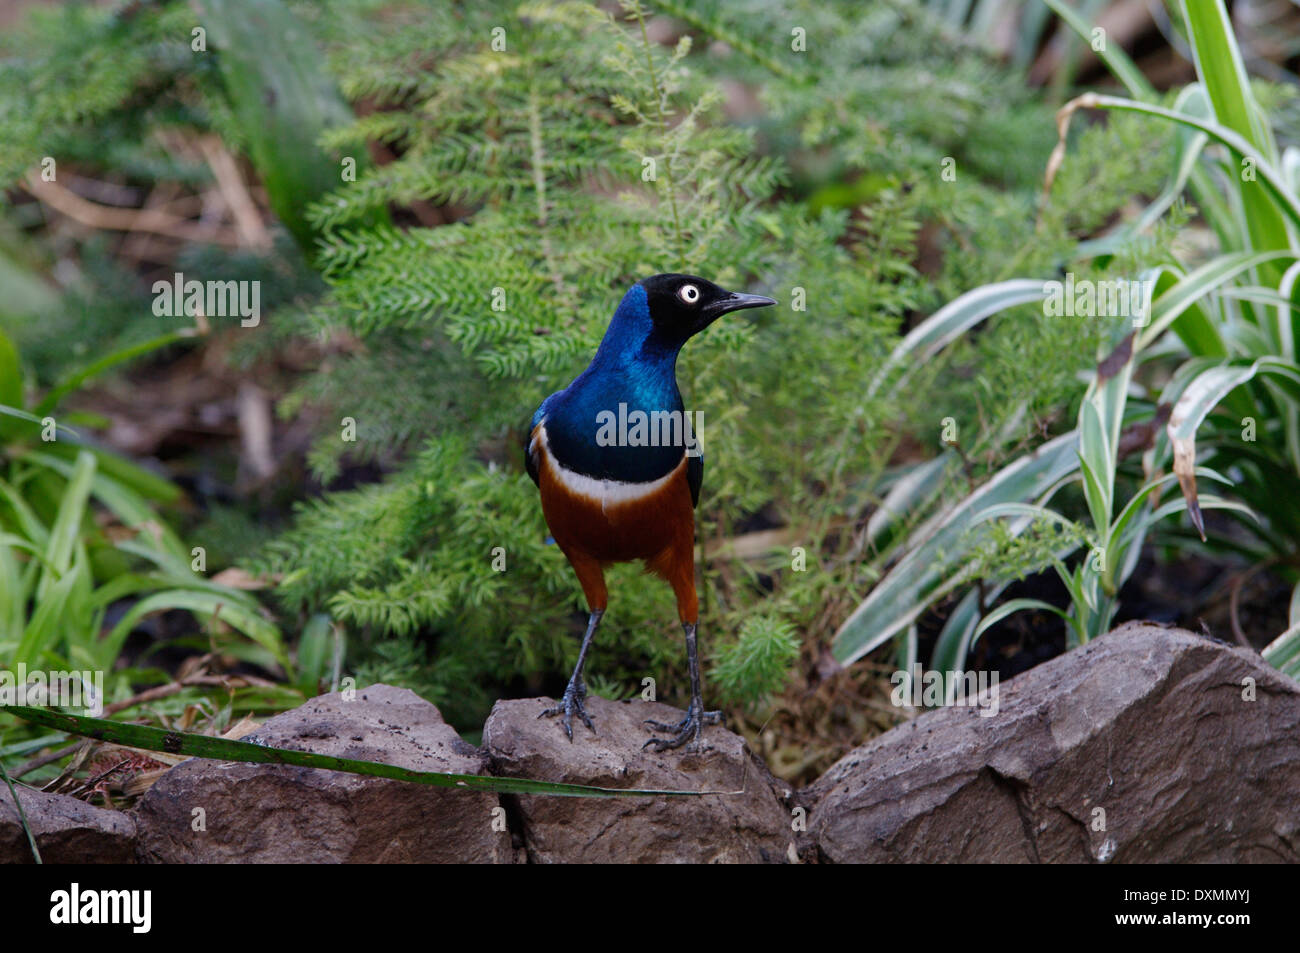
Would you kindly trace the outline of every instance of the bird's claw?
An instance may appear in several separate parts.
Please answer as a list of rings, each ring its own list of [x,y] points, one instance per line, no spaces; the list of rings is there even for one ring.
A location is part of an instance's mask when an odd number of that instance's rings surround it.
[[[656,753],[685,746],[688,752],[697,752],[703,749],[702,730],[704,726],[722,724],[722,711],[704,711],[699,708],[692,707],[681,721],[674,725],[648,720],[643,722],[658,732],[671,733],[673,737],[666,739],[652,737],[643,745],[643,749],[650,748]]]
[[[588,729],[595,733],[594,725],[585,709],[583,701],[586,695],[586,685],[580,682],[576,683],[571,681],[565,691],[559,704],[539,713],[538,718],[563,714],[562,726],[570,742],[573,740],[572,725],[572,717],[576,712]]]
[[[676,724],[668,724],[648,719],[643,722],[654,730],[660,732],[670,732],[677,733],[686,729],[690,724],[692,715],[689,714]],[[701,712],[701,720],[703,725],[721,724],[722,711]]]

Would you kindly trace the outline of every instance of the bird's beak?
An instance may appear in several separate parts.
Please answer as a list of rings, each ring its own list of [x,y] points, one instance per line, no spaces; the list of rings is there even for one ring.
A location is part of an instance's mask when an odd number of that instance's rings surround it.
[[[704,311],[715,318],[729,312],[745,309],[775,305],[776,301],[772,298],[760,295],[733,292],[726,297],[717,300],[706,305]]]
[[[724,314],[740,310],[774,305],[778,303],[774,299],[766,296],[733,292],[724,297],[708,303],[702,309],[703,320],[697,330],[701,330],[706,327]]]

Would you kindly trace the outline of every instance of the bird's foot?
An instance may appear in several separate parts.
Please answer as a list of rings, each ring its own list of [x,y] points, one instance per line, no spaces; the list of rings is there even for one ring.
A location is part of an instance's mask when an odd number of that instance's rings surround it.
[[[705,747],[702,737],[703,726],[722,724],[722,711],[703,711],[701,706],[692,704],[685,718],[675,724],[668,724],[650,720],[644,722],[655,731],[672,734],[671,738],[664,739],[651,737],[642,748],[652,748],[656,753],[685,746],[688,752],[699,752]]]
[[[539,714],[538,718],[559,715],[563,715],[562,726],[571,743],[573,739],[572,724],[572,717],[576,712],[583,722],[594,734],[595,730],[591,719],[585,710],[584,701],[587,693],[585,683],[570,681],[559,704],[543,711]]]

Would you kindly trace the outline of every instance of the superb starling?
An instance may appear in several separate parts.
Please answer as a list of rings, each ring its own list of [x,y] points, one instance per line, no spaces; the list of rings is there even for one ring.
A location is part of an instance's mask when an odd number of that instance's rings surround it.
[[[698,502],[703,474],[703,460],[676,382],[675,364],[686,341],[727,312],[776,304],[770,297],[725,291],[703,278],[681,274],[660,274],[635,283],[622,299],[591,363],[568,387],[549,396],[534,413],[525,447],[526,469],[539,488],[544,516],[554,539],[571,564],[581,584],[590,614],[574,670],[560,703],[542,715],[563,715],[562,726],[571,741],[574,712],[595,732],[585,708],[584,662],[608,600],[603,568],[610,563],[639,560],[673,587],[687,649],[691,699],[686,718],[674,725],[648,721],[653,730],[672,735],[645,742],[656,751],[681,747],[700,748],[703,725],[720,723],[721,713],[704,711],[697,648],[698,601],[694,581],[694,507]]]

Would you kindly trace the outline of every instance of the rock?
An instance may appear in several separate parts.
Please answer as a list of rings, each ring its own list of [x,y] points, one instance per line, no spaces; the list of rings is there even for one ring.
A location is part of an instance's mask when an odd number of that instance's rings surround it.
[[[807,847],[831,862],[1193,862],[1238,863],[1300,859],[1300,686],[1265,664],[1258,654],[1180,630],[1130,622],[1087,646],[1042,664],[1001,686],[998,714],[981,718],[976,707],[933,710],[849,753],[798,798],[811,809]]]
[[[617,703],[589,695],[586,705],[596,727],[595,736],[575,718],[573,742],[569,742],[555,718],[538,719],[539,713],[555,703],[547,698],[498,701],[484,729],[483,742],[495,775],[609,787],[729,792],[698,797],[663,797],[599,799],[522,795],[511,798],[530,862],[612,863],[783,862],[793,841],[790,810],[782,803],[787,793],[740,737],[716,725],[706,728],[704,736],[710,749],[696,755],[674,750],[656,754],[642,748],[650,733],[642,721],[678,722],[685,713],[662,704],[634,701]]]
[[[14,784],[44,863],[118,864],[134,862],[136,830],[133,820],[126,813],[99,808],[70,796],[42,792],[19,784]],[[28,840],[7,785],[0,781],[0,864],[34,863]]]
[[[497,795],[489,792],[468,792],[309,768],[191,759],[161,776],[137,808],[141,860],[153,862],[445,862],[512,863],[511,840]],[[378,761],[418,770],[482,774],[488,764],[483,754],[460,739],[434,706],[408,690],[378,684],[357,691],[350,702],[340,693],[321,696],[271,719],[245,740],[349,758]]]

